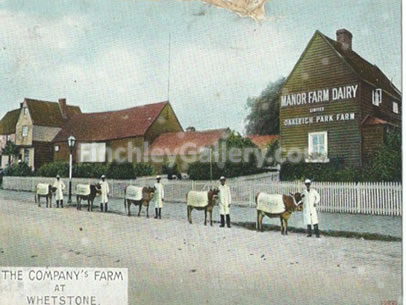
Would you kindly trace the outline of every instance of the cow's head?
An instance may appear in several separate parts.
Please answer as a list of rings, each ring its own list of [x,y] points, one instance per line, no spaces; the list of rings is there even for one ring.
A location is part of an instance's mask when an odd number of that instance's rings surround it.
[[[217,187],[211,188],[210,186],[209,193],[209,198],[213,198],[211,199],[216,200],[218,199],[219,189]]]
[[[151,201],[154,196],[155,192],[155,188],[153,187],[147,187],[146,190],[147,188],[147,193],[149,194],[149,198]]]
[[[94,193],[100,195],[101,193],[101,187],[100,183],[95,183],[97,184],[92,184],[90,185],[91,193]]]
[[[303,203],[302,194],[298,192],[294,193],[290,193],[290,196],[292,196],[294,200],[296,206],[296,210],[299,211],[303,211]]]

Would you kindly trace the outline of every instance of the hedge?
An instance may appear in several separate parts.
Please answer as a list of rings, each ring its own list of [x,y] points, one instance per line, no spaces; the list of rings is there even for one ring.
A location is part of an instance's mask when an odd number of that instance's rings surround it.
[[[13,164],[6,168],[3,173],[5,177],[6,176],[33,176],[34,174],[32,170],[27,164],[23,163],[18,163],[20,164]]]
[[[136,177],[147,176],[153,175],[153,168],[150,164],[142,163],[133,164],[131,163],[116,163],[114,162],[109,164],[99,163],[82,163],[74,164],[72,173],[73,177],[82,178],[99,178],[103,175],[105,175],[109,178],[114,179],[136,179]],[[69,173],[69,164],[66,162],[52,162],[42,166],[36,173],[37,176],[50,177],[54,177],[59,174],[62,177],[68,177]]]

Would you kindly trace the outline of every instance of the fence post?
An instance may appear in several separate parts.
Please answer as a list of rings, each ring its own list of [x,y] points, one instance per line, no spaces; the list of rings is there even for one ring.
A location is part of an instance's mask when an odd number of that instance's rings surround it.
[[[356,184],[356,201],[357,213],[359,214],[361,211],[360,202],[361,198],[361,194],[360,185],[358,181]]]

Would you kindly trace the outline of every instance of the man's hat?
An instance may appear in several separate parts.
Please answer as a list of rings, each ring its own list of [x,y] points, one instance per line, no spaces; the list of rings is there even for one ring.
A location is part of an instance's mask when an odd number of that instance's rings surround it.
[[[101,177],[102,179],[105,178],[105,175],[102,175]]]
[[[59,173],[56,177],[56,178],[60,178],[60,177]]]
[[[305,182],[305,184],[311,184],[311,180],[310,179],[306,179]]]
[[[157,179],[161,179],[161,176],[157,175],[156,178]]]
[[[222,180],[226,180],[227,179],[223,176],[221,176],[219,180],[222,181]]]

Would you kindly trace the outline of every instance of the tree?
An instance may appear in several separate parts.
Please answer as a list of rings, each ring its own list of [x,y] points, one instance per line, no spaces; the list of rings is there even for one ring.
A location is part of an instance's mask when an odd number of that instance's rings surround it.
[[[249,97],[247,100],[246,109],[249,109],[250,112],[245,120],[246,124],[246,134],[257,134],[261,135],[270,134],[280,134],[279,118],[280,96],[280,91],[286,79],[283,77],[274,82],[271,82],[261,94],[257,97]]]
[[[402,155],[401,138],[401,134],[399,131],[391,130],[386,134],[386,139],[385,143],[377,152],[372,162],[369,173],[372,179],[376,181],[401,181],[402,177]]]
[[[17,145],[13,142],[8,140],[5,146],[2,151],[2,154],[8,156],[8,164],[10,167],[11,163],[11,156],[18,157],[19,153],[19,149]]]

